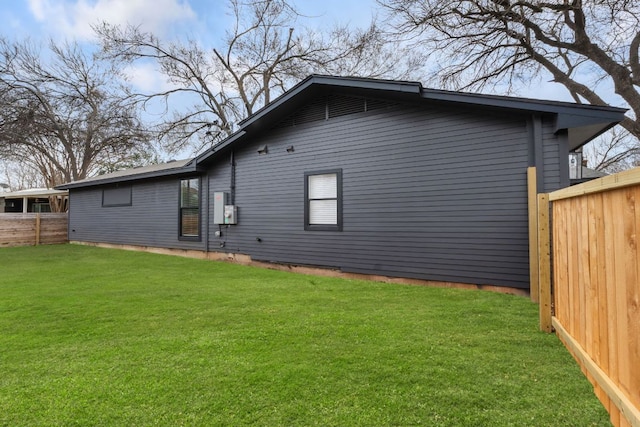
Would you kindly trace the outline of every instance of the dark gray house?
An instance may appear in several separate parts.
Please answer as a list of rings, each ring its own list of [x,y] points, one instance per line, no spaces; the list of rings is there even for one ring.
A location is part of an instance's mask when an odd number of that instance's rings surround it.
[[[623,109],[425,89],[419,83],[319,76],[311,76],[241,123],[238,132],[195,159],[114,173],[59,186],[70,191],[69,240],[241,254],[257,261],[326,267],[350,272],[481,285],[491,285],[529,289],[527,191],[527,166],[537,166],[539,191],[550,191],[570,185],[568,154],[623,119]]]

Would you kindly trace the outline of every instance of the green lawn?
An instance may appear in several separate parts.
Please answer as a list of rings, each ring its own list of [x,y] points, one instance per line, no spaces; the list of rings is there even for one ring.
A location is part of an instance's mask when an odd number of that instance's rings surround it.
[[[302,275],[192,259],[70,245],[0,248],[0,426],[179,426],[252,425],[275,426],[592,426],[609,425],[607,416],[576,364],[557,338],[537,331],[537,307],[525,298],[487,292],[398,285]]]

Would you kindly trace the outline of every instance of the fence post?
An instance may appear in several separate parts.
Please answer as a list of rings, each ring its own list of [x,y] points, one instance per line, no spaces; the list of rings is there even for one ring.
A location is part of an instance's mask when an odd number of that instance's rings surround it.
[[[539,258],[538,262],[539,298],[539,324],[540,330],[547,332],[552,332],[551,299],[551,270],[550,266],[551,260],[550,248],[549,211],[549,194],[538,194],[537,198],[538,222],[538,254]]]
[[[36,213],[35,224],[35,246],[39,245],[40,241],[41,225],[41,218],[40,213]]]
[[[537,172],[536,167],[528,167],[527,172],[528,198],[529,236],[529,257],[530,279],[530,297],[533,302],[539,302],[539,279],[538,262],[539,258],[538,247],[538,224],[537,201]]]

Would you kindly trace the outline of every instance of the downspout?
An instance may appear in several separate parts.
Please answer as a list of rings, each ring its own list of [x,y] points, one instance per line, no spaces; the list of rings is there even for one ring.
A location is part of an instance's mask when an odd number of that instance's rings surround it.
[[[235,205],[236,179],[236,169],[235,156],[234,151],[231,151],[230,162],[231,167],[230,178],[230,201],[229,201],[231,205]]]
[[[205,249],[205,254],[209,252],[210,244],[209,245],[210,239],[209,233],[210,217],[210,208],[209,203],[210,197],[210,193],[209,189],[210,185],[209,175],[207,173],[206,177],[205,194],[206,194],[205,201],[205,213],[204,218],[206,218],[205,223],[205,230],[204,234],[205,238],[205,244],[204,251]]]

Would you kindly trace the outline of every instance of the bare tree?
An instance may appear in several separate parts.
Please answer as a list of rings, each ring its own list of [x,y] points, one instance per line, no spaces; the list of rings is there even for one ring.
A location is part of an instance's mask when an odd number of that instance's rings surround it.
[[[40,174],[38,170],[34,170],[29,164],[22,164],[18,162],[4,160],[0,160],[0,183],[8,185],[5,191],[16,191],[20,189],[46,187],[43,177]]]
[[[559,1],[515,0],[377,0],[390,11],[395,24],[393,32],[407,40],[438,53],[441,59],[440,66],[435,71],[443,85],[458,88],[480,90],[489,85],[506,85],[506,90],[537,80],[542,75],[550,75],[553,81],[565,87],[576,102],[603,105],[610,103],[613,90],[630,111],[621,124],[634,139],[637,147],[640,135],[640,2],[628,0],[563,0]],[[608,152],[617,156],[621,151],[615,150]]]
[[[233,132],[237,123],[269,102],[303,78],[313,73],[333,73],[355,75],[405,77],[399,70],[413,70],[411,66],[399,67],[400,62],[410,63],[415,57],[411,55],[403,55],[380,38],[381,31],[374,25],[364,30],[352,30],[345,26],[333,28],[328,34],[297,27],[301,14],[285,0],[228,0],[233,23],[220,46],[208,50],[192,39],[182,42],[166,43],[151,34],[134,27],[123,28],[102,24],[94,29],[101,38],[105,57],[129,62],[151,60],[156,62],[172,87],[162,92],[139,94],[141,100],[147,107],[161,100],[166,111],[174,113],[159,127],[159,134],[167,143],[166,147],[171,151],[179,151],[189,145],[197,151],[211,146]],[[169,106],[178,104],[186,93],[193,102],[189,108],[177,111]]]
[[[588,166],[594,169],[610,173],[614,173],[640,165],[640,146],[636,138],[632,137],[624,128],[614,128],[611,132],[583,148],[583,156],[588,162]]]
[[[96,173],[102,163],[127,160],[131,155],[148,148],[148,139],[138,117],[138,110],[123,86],[119,72],[107,64],[92,60],[75,44],[59,45],[51,41],[46,52],[28,41],[12,43],[0,38],[0,158],[17,161],[40,173],[44,184],[49,187],[74,180],[79,180]]]

